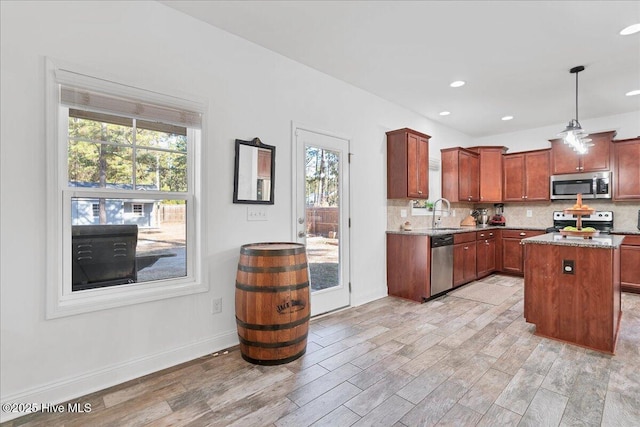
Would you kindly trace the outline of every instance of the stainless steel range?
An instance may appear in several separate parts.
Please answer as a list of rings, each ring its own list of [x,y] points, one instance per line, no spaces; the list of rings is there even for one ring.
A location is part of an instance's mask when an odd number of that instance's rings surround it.
[[[612,211],[597,211],[593,213],[594,214],[582,216],[582,227],[592,227],[600,231],[600,234],[609,234],[613,228],[614,224],[613,213]],[[559,211],[553,211],[553,227],[548,228],[546,232],[556,232],[567,226],[576,226],[577,222],[576,216]]]

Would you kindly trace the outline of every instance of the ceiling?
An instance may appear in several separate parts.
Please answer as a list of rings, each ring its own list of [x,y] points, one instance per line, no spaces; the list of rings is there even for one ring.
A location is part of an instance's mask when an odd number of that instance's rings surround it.
[[[640,23],[640,1],[190,1],[160,1],[166,5],[378,96],[473,137],[492,135],[564,123],[575,117],[575,75],[568,70],[579,64],[587,68],[579,74],[579,120],[640,110],[640,96],[624,96],[628,91],[640,89],[640,33],[621,37],[620,30],[632,24]],[[464,80],[468,84],[459,88],[448,87],[453,80]],[[452,112],[448,117],[438,115],[443,110]],[[515,116],[509,121],[500,120],[505,115]]]

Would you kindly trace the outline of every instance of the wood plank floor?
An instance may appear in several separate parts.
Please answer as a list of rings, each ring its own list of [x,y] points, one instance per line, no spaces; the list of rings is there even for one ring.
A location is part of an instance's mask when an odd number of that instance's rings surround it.
[[[205,357],[74,400],[82,404],[90,403],[93,411],[83,414],[31,414],[3,424],[7,426],[320,426],[511,426],[640,426],[640,295],[623,294],[623,316],[616,356],[610,356],[535,336],[534,327],[523,320],[523,279],[494,275],[431,302],[419,304],[394,298],[388,298],[311,320],[307,355],[286,365],[268,367],[251,365],[243,360],[237,348],[230,349],[227,354]]]

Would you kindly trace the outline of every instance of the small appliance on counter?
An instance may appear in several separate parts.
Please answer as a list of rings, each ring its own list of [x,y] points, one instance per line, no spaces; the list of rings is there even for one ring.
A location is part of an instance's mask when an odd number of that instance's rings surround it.
[[[494,204],[494,205],[496,209],[496,214],[492,216],[492,217],[489,221],[489,225],[500,226],[505,226],[506,224],[506,220],[504,216],[503,215],[503,211],[504,205],[500,203],[496,204]]]
[[[477,226],[480,227],[487,227],[489,220],[488,208],[478,208],[476,212],[477,212],[476,218]]]

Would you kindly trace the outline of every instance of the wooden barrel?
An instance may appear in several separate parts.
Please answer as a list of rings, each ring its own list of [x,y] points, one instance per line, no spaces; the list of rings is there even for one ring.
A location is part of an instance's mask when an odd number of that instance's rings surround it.
[[[274,365],[287,363],[301,357],[306,350],[310,309],[309,276],[305,246],[297,243],[255,243],[242,246],[237,270],[235,299],[237,327],[242,357],[249,362],[264,365]]]

